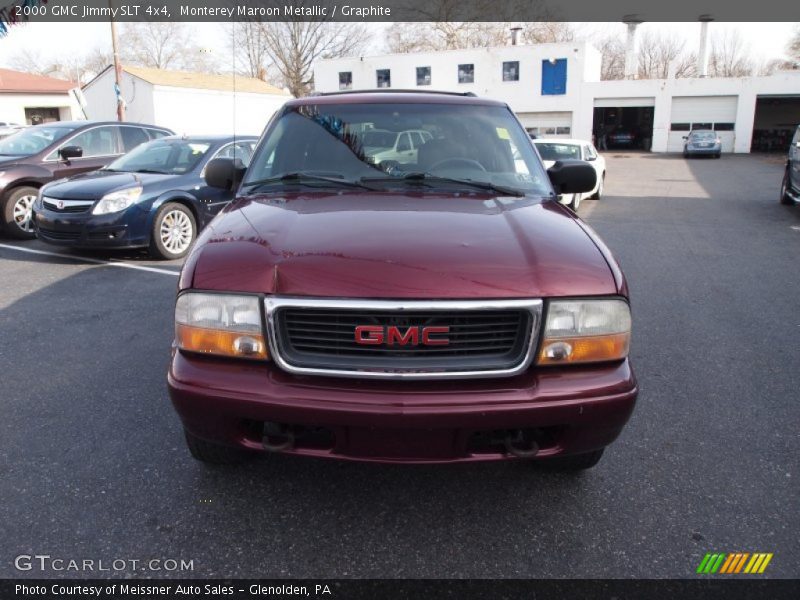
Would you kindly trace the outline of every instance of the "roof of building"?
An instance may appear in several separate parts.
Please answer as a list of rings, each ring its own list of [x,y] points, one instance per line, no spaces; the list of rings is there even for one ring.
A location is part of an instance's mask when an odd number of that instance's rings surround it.
[[[43,94],[52,93],[66,93],[79,85],[75,83],[65,80],[7,69],[0,68],[0,92]]]
[[[160,86],[215,90],[222,91],[234,91],[244,93],[254,93],[280,95],[289,95],[288,92],[259,79],[245,76],[228,74],[213,74],[197,72],[179,71],[143,67],[123,66],[124,71],[151,84]]]

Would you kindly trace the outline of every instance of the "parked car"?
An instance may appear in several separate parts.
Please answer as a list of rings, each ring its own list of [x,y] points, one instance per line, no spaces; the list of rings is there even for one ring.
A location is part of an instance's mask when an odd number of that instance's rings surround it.
[[[289,101],[268,126],[246,172],[227,159],[212,160],[205,171],[208,184],[226,190],[238,187],[237,197],[200,235],[181,272],[175,313],[176,337],[168,378],[171,399],[183,423],[189,448],[196,459],[214,463],[236,462],[258,451],[369,461],[424,463],[522,458],[565,469],[591,468],[620,432],[633,410],[638,388],[628,358],[631,322],[626,281],[610,252],[591,229],[555,200],[558,193],[584,193],[596,187],[595,169],[583,161],[560,161],[546,172],[522,126],[506,104],[465,94],[379,92],[317,95]],[[422,126],[436,135],[420,148],[416,163],[388,170],[365,152],[359,134],[365,125],[398,132]]]
[[[100,168],[143,142],[173,134],[169,129],[141,124],[110,122],[62,121],[29,127],[0,141],[0,226],[10,236],[22,239],[35,237],[31,214],[32,207],[41,186],[53,180]]]
[[[800,125],[796,129],[789,148],[786,167],[781,188],[780,198],[782,204],[792,204],[796,202],[800,202]]]
[[[434,136],[427,130],[412,130],[397,132],[373,129],[363,132],[363,140],[364,150],[378,162],[393,160],[401,164],[412,163],[416,162],[419,148]]]
[[[699,155],[711,156],[714,158],[720,158],[721,154],[721,141],[717,133],[712,130],[704,130],[698,129],[690,132],[688,136],[683,137],[684,141],[683,156],[686,158]]]
[[[588,162],[596,172],[597,182],[593,190],[585,193],[559,195],[558,201],[577,211],[582,200],[586,198],[598,199],[602,197],[606,172],[606,163],[604,157],[598,153],[593,144],[587,141],[574,139],[538,139],[533,142],[546,168],[550,168],[559,160],[580,160]]]
[[[186,254],[197,234],[233,197],[232,192],[210,187],[205,184],[203,173],[209,159],[225,157],[238,160],[245,166],[249,163],[257,137],[208,136],[176,137],[170,136],[142,144],[103,169],[51,183],[43,187],[33,209],[37,236],[44,242],[62,246],[112,248],[148,248],[153,257],[167,259],[181,258]]]
[[[636,148],[639,142],[637,135],[633,130],[623,127],[618,127],[606,135],[608,148]]]

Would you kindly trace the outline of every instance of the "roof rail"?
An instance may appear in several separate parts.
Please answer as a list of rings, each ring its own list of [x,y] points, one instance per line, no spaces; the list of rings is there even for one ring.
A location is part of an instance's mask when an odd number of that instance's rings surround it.
[[[457,92],[434,90],[402,89],[381,88],[375,89],[351,90],[346,90],[330,92],[313,92],[308,96],[331,96],[355,94],[370,93],[391,93],[414,94],[431,94],[470,97],[478,97],[474,92]]]

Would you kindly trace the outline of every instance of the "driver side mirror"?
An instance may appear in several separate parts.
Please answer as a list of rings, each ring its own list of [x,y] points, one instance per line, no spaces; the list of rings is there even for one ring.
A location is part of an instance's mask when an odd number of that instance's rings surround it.
[[[68,161],[72,158],[78,158],[82,157],[83,153],[82,147],[78,146],[64,146],[58,152],[62,160]]]
[[[597,175],[593,166],[583,161],[569,159],[556,161],[547,171],[550,180],[557,194],[568,194],[589,192],[593,190],[597,182]]]
[[[688,136],[682,136],[683,141],[684,140],[687,140],[688,138]]]
[[[231,191],[237,190],[246,170],[240,159],[221,158],[217,158],[208,162],[205,169],[205,182],[211,187]]]

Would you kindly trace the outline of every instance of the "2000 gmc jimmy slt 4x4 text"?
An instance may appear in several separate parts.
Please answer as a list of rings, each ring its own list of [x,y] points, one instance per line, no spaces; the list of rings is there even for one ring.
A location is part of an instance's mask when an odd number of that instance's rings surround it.
[[[289,101],[270,123],[246,171],[230,159],[211,160],[205,172],[209,185],[238,190],[237,197],[199,237],[182,270],[175,312],[176,340],[168,379],[171,398],[183,422],[191,454],[204,462],[231,463],[261,450],[371,461],[420,463],[524,458],[567,470],[592,467],[623,428],[634,406],[638,388],[628,360],[631,320],[625,278],[605,245],[588,226],[557,201],[557,194],[586,192],[595,186],[595,170],[588,164],[560,160],[546,172],[524,129],[506,105],[468,95],[436,93],[366,92],[323,95]],[[395,152],[390,160],[376,160],[383,149],[363,140],[374,130],[397,132],[410,152]]]

